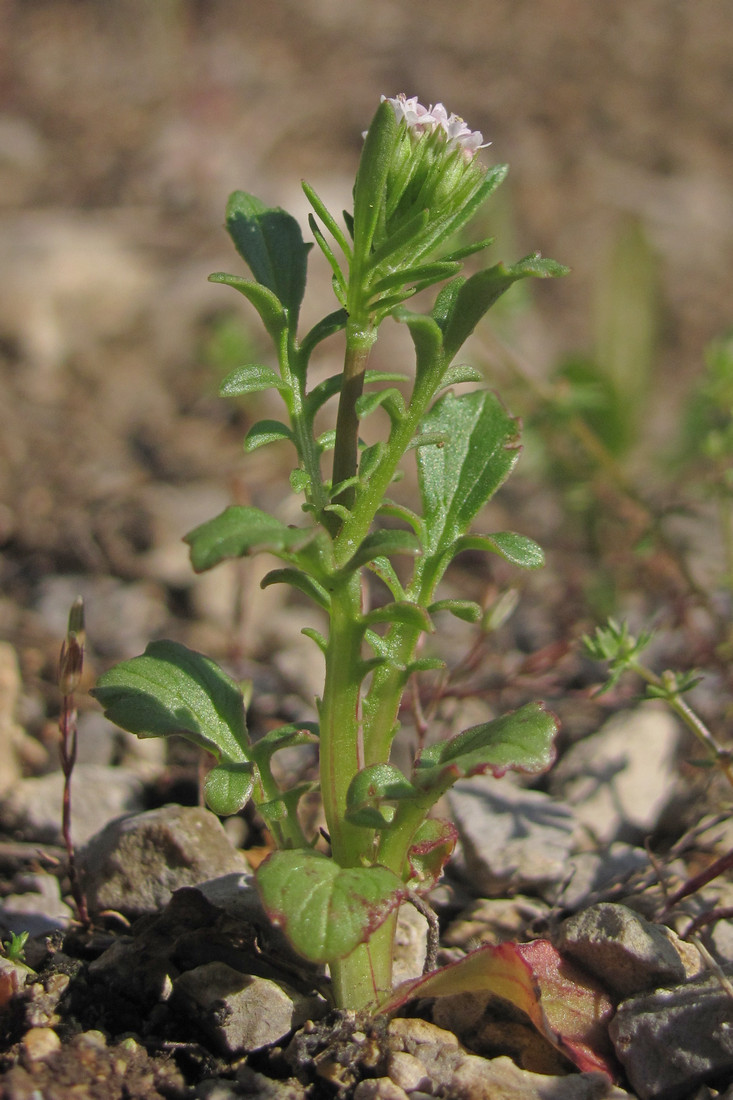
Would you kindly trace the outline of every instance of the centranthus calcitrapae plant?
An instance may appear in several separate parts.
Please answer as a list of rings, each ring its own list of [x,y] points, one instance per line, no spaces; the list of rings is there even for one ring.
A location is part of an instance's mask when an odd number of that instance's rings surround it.
[[[309,248],[294,217],[241,191],[230,196],[226,227],[253,277],[217,273],[210,278],[240,292],[257,311],[274,345],[278,367],[248,363],[226,377],[220,393],[238,397],[274,387],[283,400],[284,420],[260,420],[247,432],[245,451],[284,440],[295,454],[290,487],[303,497],[303,522],[295,527],[257,507],[233,506],[185,536],[197,573],[228,559],[268,552],[283,563],[264,577],[261,585],[288,583],[323,609],[326,631],[304,630],[325,657],[325,677],[316,726],[283,726],[251,742],[239,686],[213,662],[175,642],[159,641],[101,676],[94,692],[112,721],[142,737],[184,735],[217,759],[205,781],[205,799],[217,815],[234,814],[252,798],[277,847],[255,875],[265,909],[304,958],[330,967],[332,1001],[339,1008],[374,1009],[391,997],[393,945],[398,906],[431,890],[456,842],[454,825],[430,815],[435,804],[456,780],[481,773],[542,772],[552,761],[556,721],[540,704],[533,704],[421,749],[407,775],[390,762],[402,697],[409,679],[442,663],[419,655],[421,640],[445,613],[475,623],[483,610],[473,602],[439,597],[437,589],[450,562],[464,550],[487,551],[526,569],[540,566],[543,554],[531,539],[515,532],[471,533],[474,519],[510,473],[519,455],[519,426],[473,368],[453,364],[462,345],[496,300],[518,279],[560,275],[565,269],[535,253],[510,267],[500,263],[463,277],[462,260],[487,248],[489,240],[453,250],[447,242],[470,221],[507,174],[505,165],[486,169],[477,154],[483,139],[456,116],[402,96],[382,101],[365,136],[354,189],[354,210],[339,223],[308,184],[312,235],[332,268],[337,307],[300,338],[298,328]],[[308,785],[280,789],[271,769],[272,755],[285,747],[317,742],[327,838],[305,836],[297,807]],[[367,370],[369,354],[388,316],[407,326],[415,347],[414,372]],[[344,372],[309,387],[309,362],[323,340],[345,333]],[[390,489],[408,452],[417,464],[420,504],[416,511],[390,499]],[[385,436],[367,447],[360,439],[360,422],[379,408],[387,415]],[[404,304],[414,293],[444,282],[430,313],[410,312]],[[324,405],[338,398],[335,432],[316,433],[315,418]],[[365,570],[380,578],[382,603],[366,606]]]

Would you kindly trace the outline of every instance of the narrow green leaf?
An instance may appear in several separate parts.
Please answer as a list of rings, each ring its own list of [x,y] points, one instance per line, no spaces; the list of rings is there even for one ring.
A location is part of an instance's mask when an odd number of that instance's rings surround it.
[[[431,616],[437,612],[445,610],[462,620],[471,623],[475,623],[481,620],[484,613],[482,607],[474,601],[447,598],[432,603],[427,610]]]
[[[300,345],[300,352],[307,361],[317,344],[345,328],[348,318],[346,311],[342,308],[331,313],[316,323],[303,339]]]
[[[226,214],[226,226],[237,250],[249,266],[256,280],[275,294],[290,313],[296,318],[304,295],[306,275],[307,256],[311,246],[304,243],[299,223],[281,208],[270,208],[254,196],[242,191],[235,191],[229,198]]]
[[[544,554],[540,546],[528,537],[512,532],[498,532],[489,536],[475,535],[470,535],[459,538],[454,545],[453,556],[465,550],[482,550],[497,554],[513,564],[528,569],[535,569],[544,565]]]
[[[382,405],[393,423],[399,423],[405,416],[405,406],[403,397],[400,391],[393,386],[376,392],[364,393],[356,401],[356,415],[361,420],[373,412]]]
[[[460,264],[455,262],[436,261],[432,263],[404,268],[386,275],[377,280],[372,288],[374,293],[380,294],[387,290],[402,286],[408,283],[419,283],[424,286],[447,279],[456,274],[460,269]]]
[[[397,875],[382,866],[343,869],[330,858],[310,849],[273,852],[259,868],[255,876],[265,908],[272,922],[281,927],[297,952],[312,962],[324,963],[343,958],[368,939],[405,897],[408,891]]]
[[[301,629],[300,633],[314,641],[324,655],[326,653],[328,646],[328,642],[324,635],[314,628],[307,627]]]
[[[248,760],[248,745],[242,694],[237,684],[210,659],[176,642],[163,640],[150,643],[142,655],[120,663],[101,676],[91,694],[102,704],[107,718],[114,724],[140,737],[181,735],[209,751],[217,758],[235,763]]]
[[[373,532],[364,539],[344,568],[351,572],[377,558],[384,555],[388,556],[397,553],[414,555],[420,552],[420,545],[415,535],[411,532],[396,529]]]
[[[304,745],[318,743],[318,726],[314,723],[303,723],[299,725],[288,724],[269,731],[251,746],[251,754],[261,771],[267,769],[272,756],[278,751]]]
[[[276,344],[287,327],[287,317],[281,301],[273,292],[256,282],[237,276],[221,272],[209,275],[209,281],[230,286],[244,296],[255,308],[259,314],[266,329]]]
[[[251,798],[254,787],[255,770],[252,763],[224,761],[209,771],[204,782],[204,794],[207,805],[217,816],[230,816],[239,812]]]
[[[537,775],[551,766],[555,756],[554,740],[558,727],[556,718],[539,703],[532,703],[492,721],[472,727],[452,739],[429,746],[422,751],[418,759],[413,776],[414,785],[424,791],[431,791],[437,797],[458,779],[489,772],[498,778],[511,769]]]
[[[351,245],[338,224],[312,186],[305,181],[301,181],[301,187],[317,215],[337,242],[348,260],[350,261],[352,256]]]
[[[381,556],[368,563],[368,567],[374,574],[380,578],[390,591],[395,600],[400,600],[405,598],[405,591],[393,566],[387,557]]]
[[[240,557],[263,551],[268,551],[275,554],[294,554],[317,536],[315,529],[290,528],[274,517],[254,507],[231,506],[218,516],[196,528],[185,536],[184,540],[189,546],[193,567],[196,572],[207,570],[225,559]]]
[[[277,583],[285,583],[302,592],[320,606],[326,610],[330,608],[330,596],[326,589],[310,576],[301,570],[293,568],[273,569],[265,575],[259,585],[263,589]]]
[[[429,616],[424,608],[413,602],[406,600],[398,600],[368,612],[362,620],[370,626],[379,623],[400,623],[418,628],[422,631],[430,633],[434,632],[434,628]]]
[[[468,365],[451,366],[444,374],[441,381],[441,390],[451,386],[466,383],[482,382],[483,378],[482,373],[475,368]]]
[[[257,364],[249,364],[237,368],[226,377],[219,388],[219,395],[223,397],[230,396],[240,396],[274,387],[283,392],[289,388],[278,373],[271,368]]]
[[[250,453],[257,449],[270,443],[285,440],[294,441],[293,433],[288,426],[279,421],[268,419],[263,419],[255,423],[249,430],[244,441],[244,448],[246,453]]]
[[[383,204],[385,187],[396,139],[397,123],[392,106],[386,101],[380,104],[368,129],[362,149],[354,190],[354,220],[353,224],[354,246],[354,263],[366,267]]]
[[[451,360],[479,322],[495,302],[513,283],[530,276],[543,278],[564,274],[569,270],[552,261],[544,260],[536,253],[509,267],[501,263],[473,275],[461,286],[455,298],[445,330],[444,342],[447,356]]]

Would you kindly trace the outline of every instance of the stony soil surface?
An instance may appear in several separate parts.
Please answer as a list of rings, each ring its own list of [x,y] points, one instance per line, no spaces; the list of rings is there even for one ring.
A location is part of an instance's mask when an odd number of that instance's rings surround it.
[[[624,1094],[607,1082],[577,1072],[497,1005],[420,1005],[419,1017],[381,1024],[324,1017],[311,999],[302,1018],[277,991],[285,980],[256,912],[230,914],[221,891],[201,895],[197,883],[250,873],[268,842],[253,816],[235,818],[204,853],[190,840],[151,874],[144,874],[139,896],[113,877],[95,846],[86,867],[97,914],[91,934],[75,925],[61,838],[55,667],[71,600],[85,596],[88,636],[84,688],[112,662],[139,653],[151,637],[171,637],[210,654],[252,685],[251,729],[311,719],[321,670],[299,628],[318,622],[277,587],[260,592],[257,562],[193,578],[181,537],[232,501],[287,508],[287,457],[269,448],[243,461],[240,439],[258,410],[218,400],[217,381],[226,370],[267,353],[249,313],[205,276],[238,263],[220,227],[227,193],[241,186],[306,218],[298,181],[305,176],[334,210],[347,205],[362,133],[382,92],[442,99],[494,143],[485,155],[513,166],[489,229],[507,260],[536,248],[572,266],[572,278],[540,289],[477,338],[469,353],[522,415],[532,393],[509,367],[526,364],[530,379],[544,381],[563,355],[592,347],[610,249],[628,223],[640,224],[658,260],[659,346],[641,443],[627,468],[662,510],[682,502],[661,461],[708,342],[731,324],[733,233],[732,15],[719,1],[618,0],[608,6],[580,0],[368,0],[272,0],[264,5],[212,0],[151,4],[138,0],[7,0],[0,8],[0,717],[0,893],[2,930],[30,930],[28,964],[0,969],[0,1075],[10,1100],[249,1096],[287,1100],[504,1096],[598,1100]],[[728,788],[693,764],[700,750],[664,711],[635,703],[636,684],[593,698],[599,671],[582,656],[576,639],[608,610],[661,628],[651,657],[656,667],[704,667],[694,704],[722,739],[731,720],[730,595],[720,583],[720,548],[710,516],[694,510],[675,531],[687,539],[683,557],[653,543],[641,557],[634,546],[646,530],[637,505],[606,480],[591,484],[603,516],[590,523],[588,498],[555,491],[528,447],[525,465],[493,506],[495,526],[520,529],[546,546],[549,566],[528,580],[477,559],[463,562],[451,582],[462,596],[490,600],[518,584],[520,603],[503,628],[479,646],[466,628],[448,628],[441,648],[456,673],[435,720],[444,729],[459,728],[541,696],[563,719],[558,769],[533,787],[487,785],[457,790],[450,807],[462,834],[455,865],[432,901],[440,917],[444,960],[486,942],[549,936],[591,968],[620,1005],[610,1034],[621,1062],[618,1087],[645,1100],[693,1100],[731,1094],[730,919],[701,927],[703,958],[687,937],[692,920],[733,903],[725,876],[666,911],[665,896],[731,848]],[[118,815],[197,805],[200,763],[184,747],[131,741],[107,725],[83,691],[79,697],[79,760],[75,776],[74,835],[82,846]],[[221,1029],[221,1011],[200,998],[191,974],[215,965],[233,1019],[243,1019],[244,974],[261,981],[290,1025],[261,1046]],[[315,259],[306,322],[330,310],[328,274]],[[294,999],[311,997],[317,980],[287,966]],[[378,354],[385,368],[410,349],[396,330]],[[284,776],[312,773],[312,757],[283,760]],[[405,951],[419,971],[420,932],[404,930]],[[338,349],[327,349],[318,370],[339,370]],[[670,1076],[659,1048],[682,1052]],[[149,866],[133,847],[128,869]]]

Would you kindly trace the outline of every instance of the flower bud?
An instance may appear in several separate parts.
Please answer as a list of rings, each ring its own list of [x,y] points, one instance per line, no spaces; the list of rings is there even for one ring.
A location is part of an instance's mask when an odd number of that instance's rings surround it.
[[[80,596],[72,604],[69,616],[67,634],[62,646],[59,660],[58,675],[58,685],[63,695],[71,695],[78,687],[82,674],[85,639],[84,614],[83,600]]]

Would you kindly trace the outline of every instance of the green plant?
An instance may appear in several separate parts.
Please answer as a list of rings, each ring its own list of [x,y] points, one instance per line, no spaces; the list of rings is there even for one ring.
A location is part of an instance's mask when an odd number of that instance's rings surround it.
[[[542,552],[531,539],[513,532],[471,534],[472,522],[514,468],[519,452],[519,427],[495,395],[482,387],[456,393],[453,387],[482,380],[474,369],[453,365],[460,348],[494,302],[518,280],[561,275],[566,269],[535,254],[510,267],[499,263],[466,277],[460,274],[463,259],[488,247],[490,240],[445,252],[446,241],[464,227],[507,174],[505,165],[485,170],[476,156],[482,137],[439,105],[429,110],[403,96],[382,102],[366,135],[354,189],[354,208],[341,227],[307,183],[312,234],[332,269],[337,308],[299,340],[298,327],[309,249],[294,218],[241,191],[230,196],[226,228],[255,278],[219,273],[210,278],[240,292],[257,311],[275,346],[278,369],[258,363],[238,367],[222,383],[222,396],[240,396],[275,387],[283,401],[287,420],[254,423],[245,439],[245,451],[286,440],[296,451],[291,489],[302,496],[306,522],[296,528],[255,507],[232,507],[186,536],[195,571],[208,570],[224,560],[267,551],[283,562],[261,584],[287,583],[313,600],[328,618],[326,634],[306,630],[326,660],[318,727],[282,726],[254,743],[248,738],[241,690],[213,661],[176,643],[161,640],[101,676],[94,692],[111,720],[142,737],[183,734],[217,758],[204,783],[207,803],[217,814],[235,814],[252,798],[278,846],[256,875],[265,907],[303,957],[329,966],[335,1006],[373,1010],[392,994],[392,949],[398,905],[431,889],[456,843],[455,827],[429,814],[455,780],[480,773],[541,772],[552,762],[555,718],[535,703],[421,750],[408,776],[390,762],[402,696],[411,677],[442,662],[419,656],[419,643],[444,612],[473,623],[484,614],[478,603],[438,597],[437,588],[452,560],[465,549],[487,551],[528,569],[542,565]],[[285,747],[318,740],[329,853],[304,835],[297,808],[306,786],[280,790],[270,767],[272,755]],[[407,325],[416,352],[415,376],[367,370],[368,355],[387,316]],[[322,340],[345,332],[344,372],[308,388],[308,362]],[[415,512],[387,495],[407,451],[416,457],[421,509]],[[359,423],[379,408],[389,420],[387,436],[369,447],[359,441]],[[448,280],[428,314],[410,312],[403,305],[414,293]],[[330,399],[339,397],[335,431],[316,434],[315,416]],[[364,570],[382,580],[384,603],[365,607]],[[407,580],[392,562],[398,555],[413,563]],[[322,471],[323,455],[333,449],[332,477]]]
[[[14,963],[25,963],[25,946],[29,937],[29,932],[25,931],[20,933],[11,932],[8,940],[2,941],[2,951],[5,958]]]

